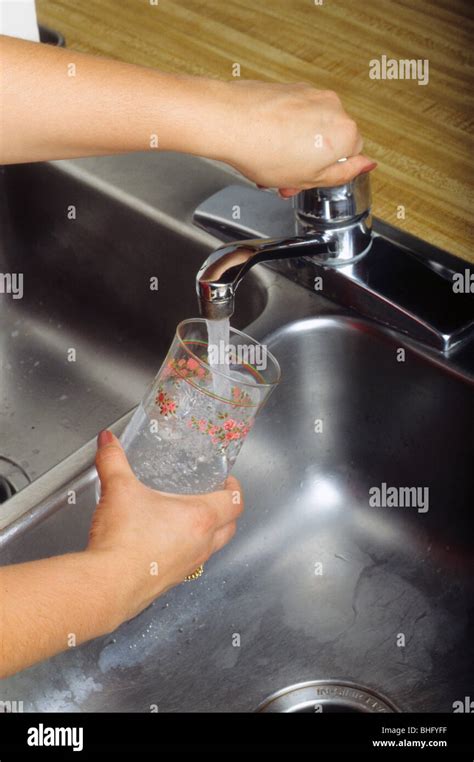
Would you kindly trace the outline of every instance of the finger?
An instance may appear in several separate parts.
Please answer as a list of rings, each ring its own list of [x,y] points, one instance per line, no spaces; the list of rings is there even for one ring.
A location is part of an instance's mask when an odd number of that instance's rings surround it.
[[[104,490],[112,481],[118,477],[135,478],[124,451],[118,439],[114,436],[112,432],[106,430],[101,432],[98,437],[98,447],[95,460],[96,466],[101,483],[102,490]]]
[[[244,498],[241,485],[239,481],[233,476],[231,475],[227,477],[224,487],[226,491],[230,493],[231,497],[232,503],[237,506],[236,511],[237,517],[243,511],[244,507]]]
[[[362,152],[364,143],[362,136],[360,133],[356,122],[349,118],[341,120],[336,120],[332,127],[328,141],[328,145],[332,147],[335,153],[335,158],[358,156]]]
[[[212,553],[216,552],[226,545],[232,538],[235,534],[237,526],[235,521],[234,521],[219,529],[215,532],[213,540],[213,546]]]
[[[319,173],[315,179],[314,184],[315,187],[333,187],[347,183],[360,174],[371,171],[377,167],[377,163],[365,156],[361,155],[349,157],[345,162],[337,162],[331,165]]]
[[[224,485],[224,489],[232,492],[237,490],[237,491],[241,492],[242,490],[240,483],[236,477],[232,475],[228,475]]]
[[[280,197],[283,198],[288,199],[298,194],[299,190],[300,189],[294,188],[280,188],[278,191]]]
[[[228,476],[224,485],[224,489],[205,494],[193,495],[177,495],[159,490],[159,494],[178,500],[181,505],[186,502],[191,512],[195,511],[196,501],[198,498],[200,507],[210,521],[214,531],[237,519],[243,511],[244,505],[244,501],[241,487],[239,481],[233,476]]]
[[[239,482],[235,477],[229,476],[226,481],[224,490],[212,493],[206,496],[209,507],[213,511],[216,530],[236,520],[242,513],[244,506],[243,496]]]

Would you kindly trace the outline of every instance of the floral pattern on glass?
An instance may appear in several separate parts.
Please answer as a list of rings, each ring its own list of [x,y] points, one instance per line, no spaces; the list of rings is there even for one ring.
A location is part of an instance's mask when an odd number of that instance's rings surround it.
[[[196,359],[192,358],[184,359],[185,358],[177,359],[174,358],[169,360],[165,369],[162,373],[162,377],[165,378],[173,377],[174,382],[177,383],[180,378],[183,379],[192,378],[202,380],[206,379],[209,375],[209,371],[200,364]]]
[[[230,399],[215,397],[217,406],[226,405],[230,407],[231,411],[219,410],[210,418],[200,418],[192,415],[185,425],[207,436],[220,452],[226,452],[229,458],[229,446],[233,445],[232,450],[238,449],[253,426],[253,418],[258,407],[249,393],[238,386],[232,386],[230,390]],[[161,415],[166,419],[176,415],[179,407],[176,397],[169,393],[169,387],[177,389],[182,381],[190,381],[194,386],[197,382],[203,388],[204,394],[210,379],[210,371],[201,365],[197,358],[184,358],[178,359],[174,358],[168,361],[161,374],[162,383],[158,386],[155,402]],[[176,396],[179,400],[179,391]],[[212,386],[210,392],[212,397]]]
[[[188,423],[189,428],[193,428],[210,437],[213,444],[224,450],[228,448],[231,442],[245,439],[253,424],[253,420],[238,420],[230,417],[228,412],[222,412],[217,414],[217,421],[213,421],[209,419],[198,419],[193,415]]]
[[[160,414],[166,417],[170,415],[175,415],[178,407],[177,403],[173,399],[168,393],[164,391],[164,390],[161,384],[158,388],[158,392],[156,396],[155,401],[159,408]]]
[[[236,406],[251,407],[255,408],[255,405],[252,400],[252,397],[245,391],[236,386],[231,389],[232,400],[231,404]]]

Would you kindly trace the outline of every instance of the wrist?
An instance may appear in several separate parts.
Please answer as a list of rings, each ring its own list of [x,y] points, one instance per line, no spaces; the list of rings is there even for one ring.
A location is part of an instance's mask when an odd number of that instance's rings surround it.
[[[88,549],[84,552],[88,557],[89,567],[94,570],[103,603],[102,634],[113,631],[125,621],[134,617],[149,605],[168,587],[165,580],[161,579],[158,568],[154,574],[153,562],[149,564],[141,558],[128,554],[124,548]]]
[[[98,631],[93,637],[101,636],[113,631],[130,617],[131,580],[133,576],[130,572],[130,564],[113,549],[104,550],[87,548],[82,554],[87,573],[93,586],[93,602],[96,607],[95,614],[95,626]]]
[[[170,108],[163,110],[159,102],[157,106],[161,113],[161,122],[164,126],[160,147],[164,150],[181,152],[224,161],[228,159],[228,149],[230,129],[230,83],[211,78],[181,75],[166,75],[170,77],[168,84],[171,93],[170,97],[172,104]]]

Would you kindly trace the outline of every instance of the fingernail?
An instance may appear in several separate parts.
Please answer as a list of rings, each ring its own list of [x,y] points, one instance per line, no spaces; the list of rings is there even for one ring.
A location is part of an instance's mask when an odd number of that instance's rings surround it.
[[[372,163],[368,165],[362,170],[360,174],[366,173],[371,171],[377,167],[378,165],[378,163],[376,162],[372,162]]]
[[[113,442],[114,438],[113,434],[108,430],[102,430],[99,434],[97,440],[99,448],[100,447],[109,444]]]

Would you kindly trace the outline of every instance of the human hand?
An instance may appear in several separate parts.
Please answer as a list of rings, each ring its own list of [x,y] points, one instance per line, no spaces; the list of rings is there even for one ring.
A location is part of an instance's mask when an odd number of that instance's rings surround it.
[[[236,520],[244,509],[239,484],[235,477],[228,477],[224,490],[202,495],[178,495],[156,491],[143,485],[134,475],[119,441],[112,432],[101,432],[96,459],[96,465],[101,482],[101,498],[93,518],[87,552],[100,554],[117,568],[124,594],[122,603],[124,620],[130,618],[141,611],[163,592],[179,583],[231,539],[236,529]]]
[[[222,134],[220,155],[215,157],[227,162],[261,187],[275,187],[280,189],[280,195],[287,197],[307,188],[343,185],[359,174],[375,168],[376,163],[360,153],[363,143],[356,124],[345,111],[337,94],[331,91],[321,91],[307,84],[272,84],[246,80],[226,83],[225,102],[221,107],[220,128]],[[348,158],[344,163],[337,163],[341,158]]]

